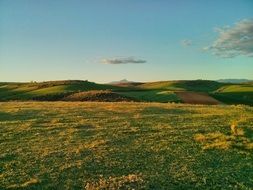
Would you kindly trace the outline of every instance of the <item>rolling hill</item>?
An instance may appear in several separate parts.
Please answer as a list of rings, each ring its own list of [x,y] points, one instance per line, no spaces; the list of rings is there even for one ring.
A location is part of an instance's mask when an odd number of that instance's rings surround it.
[[[0,86],[0,101],[11,100],[60,100],[66,96],[67,96],[74,93],[79,92],[94,90],[111,90],[120,89],[120,87],[116,87],[111,85],[99,84],[87,81],[70,80],[66,81],[52,81],[37,83],[31,82],[33,83],[1,83]]]
[[[98,84],[90,81],[72,80],[65,80],[61,81],[55,81],[22,83],[6,82],[0,82],[0,101],[25,101],[29,100],[46,101],[110,101],[108,102],[117,101],[131,101],[154,102],[160,102],[164,103],[169,102],[176,102],[200,104],[216,104],[220,103],[229,104],[242,104],[253,105],[253,83],[247,83],[236,84],[232,83],[221,83],[216,81],[202,80],[194,80],[164,81],[140,83],[132,82],[109,84]]]
[[[225,103],[230,104],[244,104],[253,105],[253,84],[248,83],[244,84],[244,83],[242,84],[233,84],[224,86],[220,88],[213,93],[213,97]]]

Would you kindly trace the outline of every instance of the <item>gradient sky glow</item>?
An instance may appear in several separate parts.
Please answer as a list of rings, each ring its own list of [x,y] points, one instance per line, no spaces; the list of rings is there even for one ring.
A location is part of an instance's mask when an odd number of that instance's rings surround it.
[[[203,79],[242,78],[253,79],[253,57],[241,55],[231,58],[224,58],[214,55],[208,51],[203,51],[204,47],[209,46],[219,37],[215,29],[234,25],[244,19],[253,19],[253,0],[135,0],[0,0],[0,81],[29,81],[33,80],[40,81],[50,80],[73,79],[88,80],[98,82],[108,82],[123,79],[138,81],[151,81],[181,79]],[[124,64],[113,64],[122,59]],[[136,63],[127,63],[135,60]]]

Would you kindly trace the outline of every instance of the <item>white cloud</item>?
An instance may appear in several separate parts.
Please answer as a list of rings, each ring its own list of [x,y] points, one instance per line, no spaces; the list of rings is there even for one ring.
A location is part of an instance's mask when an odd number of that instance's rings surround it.
[[[219,33],[218,39],[215,40],[211,45],[204,48],[203,49],[207,51],[211,51],[214,54],[221,57],[228,58],[235,57],[240,55],[249,56],[249,57],[253,56],[253,20],[251,19],[246,19],[239,22],[238,22],[232,27],[226,26],[222,28],[216,28],[215,31]]]
[[[192,45],[192,41],[187,39],[185,39],[181,41],[181,45],[185,47],[190,46]]]
[[[101,62],[104,64],[131,64],[129,63],[135,64],[139,64],[148,62],[146,60],[138,59],[132,57],[128,57],[126,58],[117,58],[107,59],[103,59]]]

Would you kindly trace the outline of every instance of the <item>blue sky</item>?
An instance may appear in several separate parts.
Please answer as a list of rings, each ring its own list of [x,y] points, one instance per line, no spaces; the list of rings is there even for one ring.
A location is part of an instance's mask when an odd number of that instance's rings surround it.
[[[252,0],[148,0],[53,0],[0,0],[0,81],[29,81],[34,80],[39,81],[69,79],[78,79],[99,82],[106,82],[123,79],[138,81],[150,81],[184,79],[210,79],[233,78],[246,78],[253,79],[252,34],[253,4]],[[235,43],[227,45],[227,41],[241,35],[241,33],[247,29],[241,49],[236,48],[238,40],[233,39]],[[224,43],[227,49],[224,50]]]

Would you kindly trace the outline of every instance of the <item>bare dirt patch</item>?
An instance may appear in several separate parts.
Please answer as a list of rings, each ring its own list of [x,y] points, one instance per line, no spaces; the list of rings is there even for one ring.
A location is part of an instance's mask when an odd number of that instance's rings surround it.
[[[220,102],[207,94],[208,93],[192,92],[175,92],[180,99],[185,103],[194,104],[199,104],[216,105],[221,104],[221,102]]]

